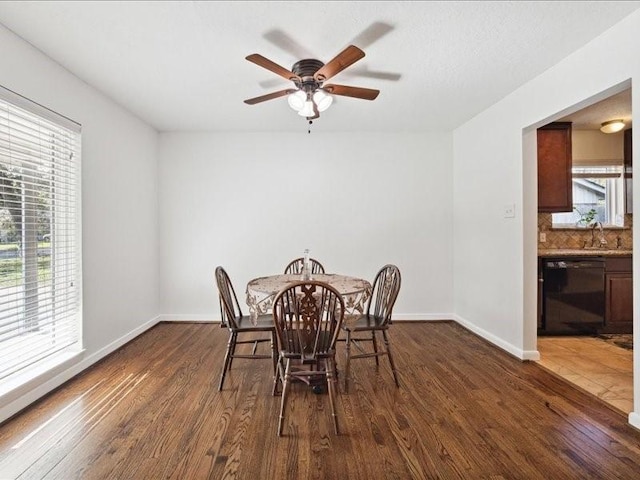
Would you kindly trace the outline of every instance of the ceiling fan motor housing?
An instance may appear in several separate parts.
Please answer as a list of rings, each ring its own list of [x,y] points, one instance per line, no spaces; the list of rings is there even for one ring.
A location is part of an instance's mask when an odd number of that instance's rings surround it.
[[[322,67],[324,66],[324,63],[316,59],[303,59],[294,64],[291,70],[294,73],[301,79],[301,83],[293,79],[295,86],[304,92],[308,93],[312,92],[321,87],[322,83],[318,81],[314,78],[314,74]]]

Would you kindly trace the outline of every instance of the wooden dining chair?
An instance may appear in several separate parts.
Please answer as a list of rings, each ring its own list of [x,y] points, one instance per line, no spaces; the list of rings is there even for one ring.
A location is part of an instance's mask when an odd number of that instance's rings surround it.
[[[279,347],[278,370],[274,385],[275,393],[278,382],[282,382],[282,395],[277,435],[282,436],[285,409],[291,381],[300,381],[313,386],[319,379],[327,384],[335,433],[338,434],[338,423],[335,407],[336,386],[335,347],[344,315],[344,303],[338,291],[327,283],[315,281],[300,281],[283,288],[277,295],[273,304],[273,315]]]
[[[387,332],[391,324],[392,311],[400,289],[401,281],[400,271],[397,266],[388,264],[383,267],[376,275],[372,289],[372,294],[367,303],[365,313],[355,320],[350,320],[341,326],[346,335],[345,389],[347,393],[350,374],[350,361],[353,359],[374,357],[376,362],[376,369],[379,365],[379,356],[387,355],[396,386],[399,387],[398,379]],[[381,332],[385,349],[379,350],[376,336],[377,332]],[[360,343],[371,342],[373,351],[366,351]],[[360,353],[352,354],[351,347],[355,347]],[[370,332],[370,336],[363,335]],[[361,335],[357,338],[352,335]]]
[[[304,258],[300,257],[290,262],[285,269],[284,274],[302,274],[304,262]],[[310,257],[309,261],[311,265],[311,274],[324,274],[325,270],[322,264],[318,261]]]
[[[222,266],[218,266],[215,271],[215,276],[218,289],[222,321],[220,326],[228,328],[229,336],[218,391],[222,390],[226,374],[231,367],[234,358],[255,359],[262,359],[271,358],[273,363],[273,371],[276,375],[277,356],[275,328],[272,315],[259,315],[255,324],[250,317],[243,315],[236,295],[233,286],[227,273]],[[271,354],[260,354],[256,353],[259,344],[270,342]],[[251,353],[236,353],[236,346],[243,344],[254,344]],[[269,333],[269,337],[260,336],[262,332]]]

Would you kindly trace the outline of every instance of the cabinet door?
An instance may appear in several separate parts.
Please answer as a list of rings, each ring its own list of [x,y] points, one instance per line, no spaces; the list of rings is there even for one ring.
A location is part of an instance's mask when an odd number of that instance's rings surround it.
[[[632,204],[632,129],[624,130],[624,162],[625,194],[625,212],[629,214],[633,213]]]
[[[632,274],[628,273],[609,273],[605,275],[606,293],[605,327],[602,332],[609,333],[632,333],[633,315],[633,283]]]
[[[538,212],[569,212],[573,211],[572,190],[572,175],[571,122],[555,122],[540,128],[537,132],[538,176]]]
[[[625,167],[632,168],[632,128],[631,128],[624,131],[624,163]]]

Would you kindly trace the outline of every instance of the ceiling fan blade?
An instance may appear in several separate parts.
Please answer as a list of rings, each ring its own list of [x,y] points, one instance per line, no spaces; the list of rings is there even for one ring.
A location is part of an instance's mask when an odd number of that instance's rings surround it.
[[[365,53],[360,49],[354,45],[350,45],[322,67],[314,74],[315,81],[323,82],[334,76],[340,72],[365,56]]]
[[[252,105],[273,99],[288,95],[297,91],[296,89],[286,89],[257,97],[245,100],[244,99],[244,103]]]
[[[365,88],[359,87],[355,87],[340,85],[332,84],[330,85],[324,85],[322,88],[331,94],[369,100],[373,100],[376,99],[380,92],[379,90]]]
[[[368,27],[354,38],[351,42],[352,44],[357,45],[361,48],[365,49],[395,28],[393,26],[382,22],[375,22]]]
[[[263,34],[263,37],[274,45],[296,58],[302,59],[311,58],[317,58],[314,54],[310,52],[286,33],[284,31],[277,29],[273,29]]]
[[[362,66],[353,68],[343,74],[345,78],[352,78],[361,77],[392,81],[397,81],[401,79],[402,75],[398,73],[378,71],[369,70],[368,66]]]
[[[275,73],[288,80],[295,81],[302,81],[297,75],[281,66],[266,58],[259,54],[252,54],[248,56],[245,59]]]
[[[270,78],[257,82],[260,87],[264,89],[268,89],[271,90],[278,87],[282,87],[283,85],[284,80],[282,79],[274,78]]]

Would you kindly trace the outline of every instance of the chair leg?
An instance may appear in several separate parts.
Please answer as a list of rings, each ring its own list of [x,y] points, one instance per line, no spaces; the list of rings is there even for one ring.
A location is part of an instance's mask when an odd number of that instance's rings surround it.
[[[379,367],[379,359],[377,343],[376,333],[375,329],[371,331],[372,336],[372,340],[374,353],[376,353],[375,359],[376,365],[376,367]]]
[[[395,383],[397,387],[399,387],[399,383],[395,366],[392,356],[389,340],[388,339],[386,330],[383,330],[382,332],[385,345],[386,351],[390,364]]]
[[[326,370],[329,398],[331,406],[331,413],[333,421],[335,433],[337,435],[339,434],[338,423],[335,407],[335,402],[336,388],[337,380],[334,375],[334,366],[331,358],[325,359],[325,368]]]
[[[274,375],[278,374],[277,373],[278,354],[276,345],[277,345],[276,337],[276,333],[272,331],[271,335],[271,339],[270,344],[272,354],[273,366]]]
[[[233,360],[235,355],[235,352],[237,345],[238,332],[233,332],[233,338],[232,347],[230,351],[229,363],[227,369],[227,370],[231,370]]]
[[[279,417],[278,430],[277,434],[279,437],[282,436],[282,431],[284,420],[284,414],[287,392],[290,380],[290,364],[291,360],[287,358],[286,368],[284,376],[283,388],[282,393],[280,414]]]
[[[348,393],[348,389],[349,385],[348,386],[350,375],[350,358],[351,352],[350,354],[351,342],[351,334],[350,330],[346,330],[346,348],[345,371],[345,393]]]
[[[272,331],[271,336],[271,348],[273,363],[274,375],[274,379],[272,393],[273,396],[276,396],[278,383],[280,379],[279,360],[279,355],[277,351],[276,333]]]
[[[274,380],[272,395],[275,396],[277,395],[278,387],[278,383],[282,383],[284,379],[284,374],[282,362],[283,360],[284,359],[279,357],[277,361],[277,367],[275,375]]]
[[[230,369],[232,356],[235,349],[235,346],[237,334],[235,332],[231,332],[229,338],[225,355],[223,365],[218,391],[222,391],[224,380],[225,380],[226,372]]]

